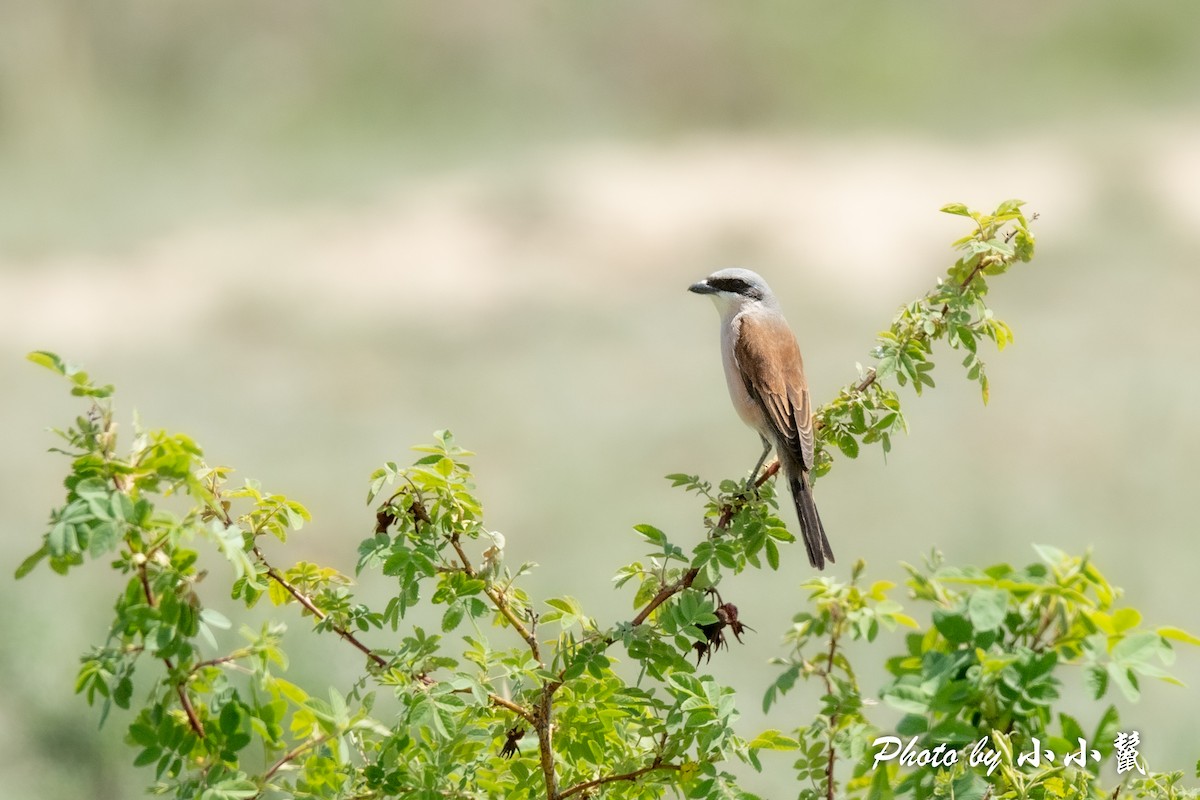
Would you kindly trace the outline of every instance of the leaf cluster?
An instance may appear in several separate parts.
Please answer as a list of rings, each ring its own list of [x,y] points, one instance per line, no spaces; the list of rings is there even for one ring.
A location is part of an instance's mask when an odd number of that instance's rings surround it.
[[[815,411],[814,423],[818,431],[814,473],[818,478],[831,468],[834,447],[848,458],[857,458],[863,444],[879,444],[885,454],[890,451],[895,433],[908,432],[898,392],[882,382],[891,377],[901,388],[910,384],[917,395],[934,386],[933,344],[941,339],[963,354],[962,364],[969,380],[978,381],[985,404],[990,396],[986,367],[978,352],[980,340],[992,340],[1001,351],[1014,339],[1011,328],[996,317],[986,303],[990,278],[1002,275],[1016,263],[1031,261],[1036,243],[1019,200],[1007,200],[987,215],[957,203],[944,206],[941,211],[970,218],[974,224],[972,231],[953,243],[960,256],[936,286],[921,298],[900,308],[888,329],[879,333],[870,354],[877,363],[866,370],[859,364],[859,380],[843,388],[835,399]]]
[[[792,649],[789,656],[775,661],[783,668],[764,698],[764,710],[773,706],[801,680],[820,679],[824,691],[821,712],[812,723],[797,730],[793,740],[802,797],[816,798],[834,791],[834,761],[843,760],[851,771],[838,796],[872,798],[1097,798],[1114,796],[1100,766],[1114,757],[1114,743],[1123,726],[1116,706],[1108,702],[1091,730],[1057,705],[1065,682],[1084,682],[1096,701],[1102,700],[1116,688],[1129,700],[1136,701],[1141,677],[1179,683],[1166,669],[1174,660],[1173,642],[1200,646],[1200,639],[1174,627],[1144,628],[1137,610],[1118,604],[1121,592],[1110,584],[1089,556],[1070,556],[1052,547],[1037,546],[1039,561],[1020,569],[1001,563],[984,569],[947,566],[935,551],[922,569],[907,564],[909,597],[928,608],[929,623],[923,627],[886,594],[895,586],[885,580],[860,588],[861,561],[847,584],[824,578],[807,582],[812,610],[798,613],[786,638]],[[903,651],[885,660],[891,679],[879,690],[879,700],[903,714],[893,731],[882,731],[872,719],[844,645],[847,640],[873,641],[880,631],[902,628],[912,629],[903,638]],[[899,759],[878,760],[885,735],[912,742],[913,753],[938,748],[963,754],[956,765],[905,764]],[[1138,789],[1179,780],[1176,776],[1150,773],[1146,778],[1125,783]],[[973,751],[998,753],[995,765],[971,765],[966,754]],[[1047,752],[1057,754],[1057,761],[1033,757]]]
[[[923,569],[909,567],[908,591],[932,610],[928,626],[905,613],[887,580],[864,585],[861,562],[845,582],[829,576],[807,581],[808,605],[797,614],[763,709],[774,712],[801,682],[814,681],[821,692],[811,722],[787,733],[773,728],[744,739],[735,694],[707,671],[708,661],[754,629],[737,614],[737,575],[783,568],[793,537],[779,513],[771,467],[749,485],[679,474],[668,477],[702,506],[699,535],[671,534],[647,523],[634,527],[647,549],[641,559],[617,569],[615,587],[630,593],[634,615],[627,621],[597,621],[571,596],[534,598],[523,583],[536,564],[506,562],[504,536],[487,527],[466,451],[444,430],[407,465],[389,461],[369,477],[367,499],[375,517],[360,545],[354,577],[308,561],[281,567],[267,559],[265,542],[281,549],[310,519],[303,505],[249,481],[235,485],[228,467],[208,465],[190,437],[133,426],[131,441],[120,449],[111,391],[53,354],[37,352],[30,359],[62,375],[89,409],[59,434],[70,463],[62,503],[52,511],[40,548],[17,569],[20,578],[42,562],[66,575],[89,560],[107,562],[121,582],[106,640],[83,657],[76,689],[107,718],[114,707],[128,712],[127,740],[160,794],[192,798],[618,798],[747,798],[730,769],[735,761],[762,770],[766,751],[794,752],[800,797],[1093,797],[1099,780],[1092,766],[1028,774],[1009,755],[1033,736],[1058,749],[1082,735],[1081,724],[1056,708],[1063,668],[1076,665],[1098,700],[1115,691],[1135,700],[1144,678],[1171,680],[1172,642],[1198,643],[1178,628],[1147,629],[1091,563],[1044,547],[1040,565],[953,569],[933,560]],[[988,389],[977,341],[1010,342],[1011,332],[984,304],[988,280],[1033,255],[1033,238],[1019,202],[1009,201],[988,215],[948,206],[974,223],[946,277],[927,295],[901,310],[872,353],[878,363],[816,413],[820,474],[832,467],[832,446],[854,458],[864,443],[891,447],[891,436],[905,425],[896,385],[932,388],[932,343],[942,338],[964,354],[968,377]],[[966,768],[873,768],[871,705],[844,646],[855,641],[875,647],[901,628],[908,630],[901,653],[886,658],[891,679],[878,697],[904,714],[899,727],[905,735],[957,744],[984,737],[1007,754],[993,785]],[[332,647],[350,647],[362,656],[362,673],[350,687],[304,687],[288,680],[283,618],[238,628],[203,599],[208,590],[224,591],[247,609],[262,602],[297,615]],[[1185,798],[1176,775],[1151,774],[1128,790]],[[379,609],[355,595],[356,580],[386,581],[394,591]],[[203,546],[230,565],[224,581],[198,567]],[[439,629],[428,632],[409,618],[420,605],[435,610]],[[1110,707],[1091,738],[1104,739],[1120,723]],[[375,712],[385,695],[393,712]]]

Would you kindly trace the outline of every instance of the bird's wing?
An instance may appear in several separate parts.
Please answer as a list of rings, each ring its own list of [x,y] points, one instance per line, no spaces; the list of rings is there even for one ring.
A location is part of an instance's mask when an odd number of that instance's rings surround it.
[[[809,394],[801,355],[794,335],[782,316],[743,315],[740,320],[740,328],[734,351],[745,386],[750,396],[763,410],[768,421],[794,454],[801,458],[804,471],[813,467],[813,428]]]

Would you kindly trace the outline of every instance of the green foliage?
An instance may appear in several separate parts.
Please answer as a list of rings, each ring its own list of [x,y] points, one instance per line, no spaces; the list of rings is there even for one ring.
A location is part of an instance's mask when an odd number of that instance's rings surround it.
[[[919,396],[925,387],[934,388],[932,343],[944,339],[951,348],[965,353],[962,363],[968,378],[979,383],[985,404],[990,393],[985,365],[977,353],[980,340],[991,339],[1001,351],[1014,339],[1010,328],[994,316],[984,301],[989,289],[987,278],[1004,274],[1014,263],[1030,261],[1036,244],[1020,200],[1008,200],[989,215],[973,211],[961,204],[948,204],[941,211],[967,217],[975,222],[972,232],[953,243],[961,255],[933,290],[899,310],[889,329],[880,333],[871,354],[877,365],[865,371],[860,364],[858,381],[843,388],[836,398],[815,412],[815,425],[820,429],[814,475],[823,475],[832,467],[832,446],[849,458],[857,458],[861,444],[880,444],[885,454],[891,450],[893,435],[907,429],[898,394],[880,382],[890,376],[902,387],[910,384]]]
[[[851,770],[840,797],[947,797],[946,781],[956,797],[1100,798],[1112,793],[1102,788],[1100,762],[1111,758],[1121,725],[1116,706],[1107,703],[1096,726],[1087,732],[1076,717],[1055,707],[1065,680],[1088,685],[1097,701],[1105,698],[1115,683],[1129,699],[1135,699],[1138,675],[1179,683],[1164,669],[1175,657],[1169,638],[1196,644],[1195,638],[1171,628],[1144,629],[1136,609],[1115,606],[1121,592],[1110,585],[1089,557],[1071,557],[1051,547],[1036,547],[1041,560],[1020,570],[1003,563],[983,569],[949,567],[934,553],[923,570],[907,565],[909,597],[929,607],[929,625],[922,627],[886,595],[893,585],[883,580],[861,589],[862,562],[856,565],[849,584],[822,577],[806,583],[814,609],[797,614],[787,638],[792,653],[776,662],[783,668],[764,698],[764,710],[774,705],[801,679],[820,679],[824,689],[820,716],[796,732],[801,798],[826,796],[831,764],[844,759]],[[846,639],[873,641],[880,629],[913,628],[904,638],[904,651],[885,661],[892,678],[879,692],[881,701],[904,714],[893,732],[884,732],[870,720],[852,665],[844,650]],[[912,744],[913,754],[943,745],[943,753],[958,752],[958,763],[946,767],[901,765],[900,746],[885,742],[886,737]],[[1179,778],[1154,774],[1129,786],[1137,791]],[[1057,754],[1057,760],[1032,768],[1034,747]],[[996,763],[970,764],[970,752],[997,753]],[[1066,764],[1063,757],[1078,754],[1079,760]]]
[[[275,566],[259,546],[265,537],[283,544],[310,519],[303,506],[252,481],[233,486],[229,467],[209,466],[190,437],[135,427],[126,451],[119,450],[109,388],[50,353],[33,353],[30,359],[62,375],[90,409],[60,434],[71,462],[63,504],[53,510],[41,546],[16,572],[19,578],[43,561],[63,575],[94,559],[108,564],[122,581],[107,638],[84,656],[75,689],[107,719],[114,705],[129,717],[126,739],[160,794],[191,798],[586,798],[748,798],[729,769],[734,760],[762,770],[766,751],[794,752],[800,797],[1100,797],[1096,764],[1033,769],[1018,762],[1034,737],[1061,754],[1084,736],[1080,722],[1054,706],[1068,665],[1100,701],[1115,691],[1135,700],[1145,677],[1171,681],[1172,642],[1200,643],[1176,627],[1146,628],[1090,561],[1042,547],[1040,564],[952,569],[935,557],[923,570],[908,566],[910,597],[930,608],[928,624],[905,613],[886,580],[864,585],[861,561],[846,581],[827,576],[807,581],[808,607],[797,614],[763,709],[775,713],[802,681],[816,680],[821,694],[810,723],[791,731],[768,729],[747,739],[739,732],[737,699],[703,665],[741,640],[747,624],[719,589],[744,571],[779,570],[793,537],[781,519],[769,471],[752,487],[680,474],[668,478],[703,505],[703,535],[690,542],[645,523],[634,528],[647,547],[644,559],[619,568],[613,581],[637,610],[630,621],[601,624],[570,596],[533,599],[521,584],[535,564],[508,565],[502,536],[486,528],[466,451],[444,430],[406,467],[390,461],[370,476],[367,501],[375,507],[375,526],[358,547],[357,579],[389,582],[393,596],[379,609],[356,597],[353,578],[314,563]],[[850,457],[904,427],[899,397],[884,381],[932,387],[931,343],[942,337],[967,354],[968,375],[987,388],[976,340],[1007,344],[1012,333],[983,306],[987,278],[1032,255],[1033,239],[1015,201],[988,215],[947,207],[974,220],[975,230],[956,244],[963,253],[936,290],[902,310],[875,350],[878,366],[817,412],[822,471],[829,470],[831,444]],[[904,714],[896,732],[926,747],[961,748],[982,739],[1003,755],[990,774],[958,764],[941,767],[876,763],[880,733],[845,646],[849,641],[877,647],[907,629],[900,654],[885,656],[891,679],[878,696]],[[300,612],[331,647],[351,647],[363,657],[362,675],[350,687],[302,687],[288,680],[283,619],[238,628],[201,598],[216,585],[248,609],[263,601]],[[1178,775],[1151,774],[1127,786],[1134,796],[1188,797]],[[1104,757],[1112,755],[1119,719],[1110,705],[1088,739]],[[204,579],[198,545],[225,559],[229,572]],[[426,631],[408,618],[422,604],[437,610],[438,631]]]

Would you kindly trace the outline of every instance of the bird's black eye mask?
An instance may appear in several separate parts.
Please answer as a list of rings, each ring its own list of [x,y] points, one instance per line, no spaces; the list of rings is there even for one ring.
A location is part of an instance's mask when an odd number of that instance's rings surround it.
[[[709,286],[717,290],[741,295],[751,299],[761,300],[762,296],[761,292],[751,284],[740,278],[713,278],[706,281]]]

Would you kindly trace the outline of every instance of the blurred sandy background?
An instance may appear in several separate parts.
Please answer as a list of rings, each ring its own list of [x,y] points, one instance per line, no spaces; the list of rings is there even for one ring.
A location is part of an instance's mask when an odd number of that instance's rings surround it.
[[[630,593],[611,591],[610,574],[642,551],[630,525],[651,521],[685,543],[698,535],[697,505],[660,478],[677,470],[731,478],[751,466],[759,445],[730,411],[716,355],[717,316],[685,286],[721,265],[751,266],[769,278],[799,335],[818,402],[846,383],[897,306],[924,291],[949,263],[963,221],[936,213],[949,200],[985,209],[1016,195],[1038,213],[1039,257],[995,283],[991,302],[1018,335],[1014,348],[989,358],[993,400],[986,408],[945,353],[934,392],[907,405],[912,431],[885,464],[877,452],[837,467],[818,492],[843,577],[857,556],[868,557],[872,576],[903,580],[899,565],[940,546],[955,563],[1030,562],[1032,541],[1080,552],[1087,547],[1150,623],[1197,629],[1195,478],[1200,219],[1200,6],[1190,3],[829,4],[684,2],[359,4],[12,0],[0,6],[0,383],[3,387],[0,518],[5,575],[36,546],[64,470],[46,431],[79,411],[59,382],[22,359],[29,349],[54,349],[116,387],[125,421],[135,406],[147,425],[189,432],[210,457],[308,504],[315,517],[286,554],[349,568],[372,517],[362,504],[368,472],[447,426],[472,450],[491,526],[507,534],[510,560],[542,563],[529,585],[538,595],[573,594],[606,623],[629,617]],[[151,775],[130,768],[120,713],[98,733],[98,715],[72,694],[76,654],[103,640],[115,579],[95,564],[67,582],[42,568],[20,584],[1,580],[6,646],[0,650],[0,797],[136,797]],[[800,601],[803,553],[788,551],[781,574],[730,580],[722,589],[759,633],[713,665],[743,696],[745,732],[753,735],[775,645]],[[1143,703],[1122,710],[1154,769],[1192,768],[1200,739],[1198,690],[1146,683]],[[329,640],[295,656],[292,677],[321,685],[357,663]],[[786,758],[746,785],[773,798],[793,792]],[[770,724],[790,728],[811,715],[813,695],[798,693]],[[1197,685],[1199,656],[1185,651],[1174,671]],[[1083,695],[1071,686],[1067,706],[1086,717]],[[386,598],[382,581],[362,590]]]

